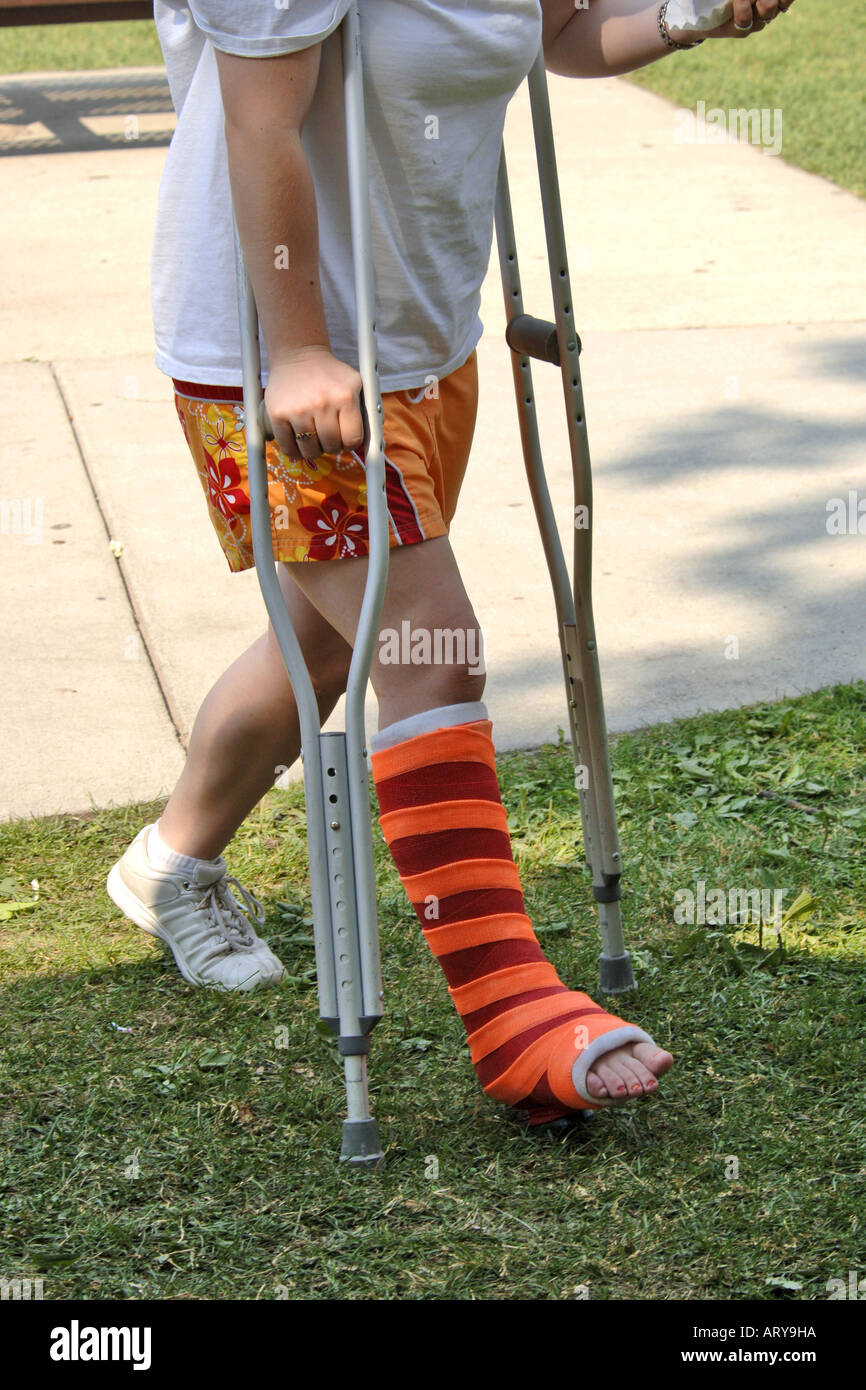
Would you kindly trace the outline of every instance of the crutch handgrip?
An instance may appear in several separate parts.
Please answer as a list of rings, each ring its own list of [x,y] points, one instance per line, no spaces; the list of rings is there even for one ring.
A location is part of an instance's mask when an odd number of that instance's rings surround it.
[[[560,357],[556,324],[527,314],[518,314],[507,324],[505,336],[508,345],[513,351],[560,366]],[[580,338],[575,335],[577,340],[577,351],[581,350]]]

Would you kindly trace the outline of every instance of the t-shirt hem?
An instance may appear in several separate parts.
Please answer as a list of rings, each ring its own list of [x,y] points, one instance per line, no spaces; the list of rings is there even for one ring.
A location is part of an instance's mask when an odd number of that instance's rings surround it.
[[[380,373],[380,389],[382,393],[421,389],[428,385],[430,376],[441,380],[464,365],[475,349],[483,333],[483,329],[479,322],[469,341],[469,345],[460,349],[445,364],[422,371],[406,373]],[[242,372],[238,369],[221,367],[196,365],[178,360],[164,353],[156,352],[154,361],[158,369],[168,377],[185,382],[225,387],[240,388],[243,384]]]
[[[336,15],[326,27],[308,34],[276,35],[257,37],[225,33],[205,23],[198,7],[190,6],[196,25],[216,49],[236,56],[259,57],[275,57],[297,52],[320,43],[339,27],[345,15],[346,6],[336,4],[334,8]]]

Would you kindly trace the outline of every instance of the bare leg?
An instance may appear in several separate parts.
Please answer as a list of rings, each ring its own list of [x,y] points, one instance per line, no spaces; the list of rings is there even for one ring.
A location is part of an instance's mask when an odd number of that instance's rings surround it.
[[[392,548],[380,630],[390,628],[400,632],[402,621],[409,620],[412,630],[461,629],[467,634],[467,649],[479,651],[478,625],[447,536],[417,544]],[[381,661],[382,646],[375,647],[370,679],[378,700],[380,729],[412,714],[447,704],[481,700],[486,678],[468,663],[414,665]],[[366,556],[325,564],[296,565],[292,573],[309,600],[347,642],[354,641],[368,565]],[[474,631],[474,647],[469,643],[468,634]]]
[[[300,754],[298,710],[272,627],[267,631],[229,667],[204,700],[193,728],[186,765],[160,819],[159,830],[166,843],[180,854],[209,859],[220,856],[246,816],[275,782],[278,766],[291,766]],[[311,604],[280,565],[280,584],[317,693],[320,721],[326,720],[343,692],[352,649]]]

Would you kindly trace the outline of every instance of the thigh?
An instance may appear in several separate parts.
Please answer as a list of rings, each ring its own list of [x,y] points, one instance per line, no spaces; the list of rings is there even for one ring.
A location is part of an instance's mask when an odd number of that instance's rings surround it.
[[[352,652],[351,645],[310,600],[301,588],[290,576],[299,567],[279,564],[278,577],[286,608],[315,687],[333,686],[340,687],[348,671]],[[268,623],[267,638],[270,647],[284,670],[284,665],[272,624]]]
[[[399,630],[402,622],[407,621],[414,627],[474,627],[477,622],[448,538],[443,536],[390,551],[389,569],[380,627]],[[292,564],[289,571],[291,577],[321,616],[351,645],[354,641],[368,570],[368,558],[360,557],[323,564]]]

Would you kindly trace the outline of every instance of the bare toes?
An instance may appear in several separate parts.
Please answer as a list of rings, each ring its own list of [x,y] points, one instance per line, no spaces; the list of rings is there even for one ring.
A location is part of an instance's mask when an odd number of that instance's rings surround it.
[[[638,1043],[633,1046],[632,1056],[634,1061],[644,1065],[653,1076],[658,1077],[664,1074],[673,1066],[674,1058],[670,1053],[654,1045],[645,1043]]]
[[[598,1099],[607,1099],[609,1094],[606,1087],[601,1079],[594,1071],[590,1070],[587,1074],[586,1081],[586,1087],[590,1094]]]
[[[593,1069],[594,1073],[599,1077],[604,1084],[610,1097],[616,1100],[626,1099],[628,1093],[626,1085],[618,1069],[611,1062],[612,1053],[607,1056],[600,1058]]]

